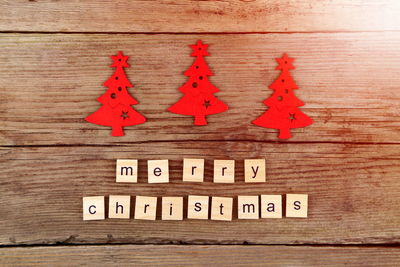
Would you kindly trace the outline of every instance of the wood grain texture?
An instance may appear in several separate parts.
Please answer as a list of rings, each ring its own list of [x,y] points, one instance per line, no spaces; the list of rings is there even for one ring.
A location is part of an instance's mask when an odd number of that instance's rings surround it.
[[[116,1],[108,0],[99,2],[94,0],[66,1],[38,0],[23,1],[3,0],[0,3],[0,31],[15,31],[74,32],[300,32],[323,31],[364,31],[387,30],[400,30],[400,23],[398,19],[400,15],[399,4],[397,0],[336,0],[304,1],[300,0],[282,1],[265,0],[217,1],[198,1],[162,0],[158,1],[128,0]]]
[[[308,266],[397,266],[400,259],[400,252],[398,248],[384,247],[321,247],[299,246],[182,246],[170,245],[158,246],[148,245],[144,246],[136,245],[108,245],[104,246],[78,246],[10,248],[0,249],[0,264],[18,266],[92,266],[193,266]]]
[[[121,144],[159,141],[203,141],[207,140],[256,141],[277,141],[277,131],[252,125],[250,121],[261,115],[268,108],[261,102],[273,92],[266,87],[279,75],[274,58],[280,57],[284,51],[296,58],[295,65],[297,69],[292,73],[300,89],[294,93],[307,104],[301,109],[316,122],[309,127],[292,130],[294,137],[288,142],[313,142],[400,143],[400,111],[398,85],[400,81],[400,58],[394,56],[400,53],[400,33],[386,33],[289,34],[180,35],[78,34],[2,34],[2,48],[0,52],[0,128],[0,144],[8,146],[19,145],[42,145]],[[165,110],[183,95],[177,90],[187,79],[182,73],[194,62],[188,45],[200,38],[209,44],[211,56],[206,60],[216,75],[210,79],[221,91],[216,95],[231,108],[225,113],[208,116],[209,125],[205,127],[193,127],[193,117],[169,113]],[[129,58],[130,67],[125,71],[135,87],[129,91],[140,103],[133,107],[148,118],[148,123],[126,128],[126,136],[120,138],[110,137],[110,128],[91,124],[84,121],[85,117],[98,109],[102,105],[95,100],[107,90],[101,85],[112,73],[109,56],[114,54],[121,49]]]
[[[217,142],[198,141],[194,142],[167,142],[110,146],[44,147],[19,147],[1,148],[0,169],[0,245],[40,244],[138,243],[167,244],[171,243],[206,244],[300,244],[391,244],[400,242],[400,212],[398,208],[400,179],[398,179],[400,154],[399,145],[347,144],[282,144],[255,142]],[[235,197],[233,222],[186,220],[182,222],[160,221],[161,205],[158,205],[157,221],[122,220],[82,221],[82,197],[99,195],[185,196],[190,195],[205,195],[227,197]],[[237,220],[237,195],[285,194],[286,193],[309,194],[309,213],[307,219],[292,218],[249,220]],[[115,184],[115,165],[118,158],[139,158],[139,169],[138,184]],[[182,158],[199,156],[205,157],[205,183],[182,183]],[[170,184],[147,184],[146,159],[170,158]],[[244,182],[243,159],[248,158],[258,158],[265,157],[267,161],[267,182],[255,185]],[[236,159],[236,182],[229,185],[212,183],[212,159]]]

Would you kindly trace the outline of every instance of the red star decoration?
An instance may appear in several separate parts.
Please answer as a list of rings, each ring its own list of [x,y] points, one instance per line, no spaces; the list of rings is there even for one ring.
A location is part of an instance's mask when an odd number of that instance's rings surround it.
[[[127,61],[129,57],[130,56],[123,56],[122,51],[119,51],[117,56],[111,56],[111,57],[113,60],[114,61],[111,67],[129,67],[129,63],[128,65]]]
[[[201,42],[199,39],[195,45],[190,45],[193,50],[191,56],[209,56],[209,53],[207,51],[208,45]]]
[[[286,70],[295,69],[295,68],[292,64],[292,63],[294,60],[294,58],[290,58],[286,53],[281,57],[283,58],[276,58],[276,62],[277,61],[279,65],[275,68],[278,70]]]

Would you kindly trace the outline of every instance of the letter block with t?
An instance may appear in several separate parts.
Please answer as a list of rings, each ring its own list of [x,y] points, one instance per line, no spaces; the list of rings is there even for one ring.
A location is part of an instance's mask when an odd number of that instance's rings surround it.
[[[116,170],[116,182],[119,183],[137,183],[138,162],[138,160],[117,159]]]
[[[104,220],[105,218],[105,211],[104,196],[93,196],[91,197],[83,197],[83,220]]]
[[[290,217],[307,218],[308,214],[308,195],[306,194],[287,194],[286,197],[286,217]]]
[[[211,218],[211,220],[232,221],[233,202],[233,198],[225,197],[212,197]]]

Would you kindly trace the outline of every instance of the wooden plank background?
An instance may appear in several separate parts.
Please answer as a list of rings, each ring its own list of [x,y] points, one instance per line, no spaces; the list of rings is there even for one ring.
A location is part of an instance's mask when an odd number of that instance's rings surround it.
[[[400,5],[394,0],[343,1],[109,1],[0,1],[0,265],[61,265],[67,263],[99,265],[109,264],[234,265],[316,265],[394,266],[399,261],[398,246],[400,236],[399,185],[400,133],[399,105],[400,69]],[[185,220],[181,222],[122,220],[82,222],[81,198],[85,196],[119,194],[165,196],[186,196],[190,194],[205,194],[216,196],[260,195],[269,193],[308,193],[310,199],[309,218],[222,222]],[[307,128],[292,130],[294,137],[287,141],[278,140],[276,131],[251,125],[250,121],[266,111],[262,101],[272,93],[267,87],[277,76],[275,59],[285,52],[296,58],[293,75],[300,88],[295,94],[307,104],[301,109],[316,122]],[[176,89],[187,80],[182,74],[193,62],[188,45],[199,39],[210,44],[207,62],[215,74],[210,80],[222,91],[216,95],[231,107],[226,113],[208,117],[209,126],[193,127],[191,118],[166,112],[166,108],[177,101],[182,94]],[[130,92],[140,103],[134,107],[148,118],[148,123],[125,128],[126,136],[119,138],[111,137],[109,128],[86,123],[83,118],[101,106],[95,99],[107,90],[101,85],[112,73],[109,57],[119,50],[130,56],[127,75],[134,85]],[[212,184],[212,159],[237,159],[237,183],[230,185]],[[146,159],[171,159],[171,183],[163,185],[146,184]],[[117,158],[139,158],[139,183],[135,185],[115,184],[115,162]],[[267,160],[267,183],[254,185],[244,184],[243,159],[261,157]],[[199,184],[181,182],[183,157],[202,157],[206,159],[205,183]]]

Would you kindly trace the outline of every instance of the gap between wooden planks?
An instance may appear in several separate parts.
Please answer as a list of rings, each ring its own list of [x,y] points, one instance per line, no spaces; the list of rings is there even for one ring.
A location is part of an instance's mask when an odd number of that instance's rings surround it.
[[[155,1],[125,0],[119,1],[105,0],[100,3],[96,0],[67,2],[69,1],[32,0],[30,1],[2,1],[0,5],[0,31],[51,32],[149,32],[153,33],[162,32],[282,32],[372,31],[400,30],[400,24],[398,18],[400,14],[399,2],[395,0],[356,0],[352,1],[340,0],[303,1],[301,0],[283,1],[256,0],[252,1],[182,1],[178,0],[166,1]]]
[[[396,266],[400,260],[400,252],[398,248],[392,247],[374,247],[350,246],[338,247],[324,246],[320,247],[316,246],[189,246],[165,245],[161,246],[153,245],[106,245],[102,246],[93,246],[21,247],[17,248],[13,247],[0,249],[0,264],[18,266],[38,265],[43,266],[66,266],[88,264],[95,266],[119,266],[124,265],[147,266],[163,266],[167,265],[180,266],[281,266],[341,266],[345,265],[356,266]]]
[[[301,109],[314,119],[315,123],[307,128],[293,129],[293,138],[288,142],[319,143],[331,142],[340,143],[400,143],[398,130],[400,125],[398,84],[400,84],[400,58],[392,56],[398,54],[400,43],[400,33],[383,33],[287,34],[180,35],[160,34],[154,35],[128,34],[2,34],[0,77],[0,127],[0,145],[8,146],[43,145],[94,145],[149,142],[218,140],[274,142],[278,140],[276,130],[253,126],[250,122],[267,110],[262,102],[273,93],[267,87],[277,76],[275,58],[286,52],[295,58],[296,69],[292,73],[300,89],[295,92],[298,98],[307,104]],[[192,127],[192,118],[170,113],[165,110],[182,96],[178,89],[187,79],[182,73],[193,61],[189,44],[193,44],[198,38],[210,44],[209,51],[211,55],[206,60],[216,75],[209,78],[221,91],[216,95],[229,105],[230,109],[226,113],[209,116],[210,123],[205,127]],[[135,87],[128,90],[140,103],[133,107],[148,118],[148,123],[126,128],[127,135],[118,139],[109,136],[110,128],[89,124],[83,119],[102,105],[95,100],[107,90],[101,85],[112,73],[109,56],[114,54],[119,50],[130,56],[129,62],[131,66],[125,71]]]
[[[284,144],[244,142],[178,142],[135,144],[117,146],[39,147],[13,147],[1,149],[0,188],[1,217],[0,244],[4,245],[73,243],[166,243],[178,241],[193,244],[241,244],[245,242],[256,244],[358,244],[374,243],[381,244],[398,243],[400,239],[399,225],[400,211],[395,204],[400,201],[398,191],[400,184],[398,177],[400,153],[399,145],[315,144]],[[309,194],[309,217],[305,220],[291,219],[255,221],[234,221],[225,223],[209,221],[164,222],[160,220],[150,222],[112,220],[92,222],[82,222],[82,197],[89,195],[118,195],[183,196],[190,194],[205,194],[230,197],[240,195],[297,193]],[[267,182],[257,185],[245,183],[243,178],[232,185],[211,183],[213,170],[209,161],[219,157],[237,159],[237,177],[243,177],[243,158],[262,156],[266,158]],[[145,160],[157,157],[170,159],[170,183],[160,186],[147,184],[147,168],[139,162],[138,184],[131,186],[115,183],[115,159],[140,157]],[[182,183],[182,158],[203,155],[206,161],[205,182],[198,184]]]

